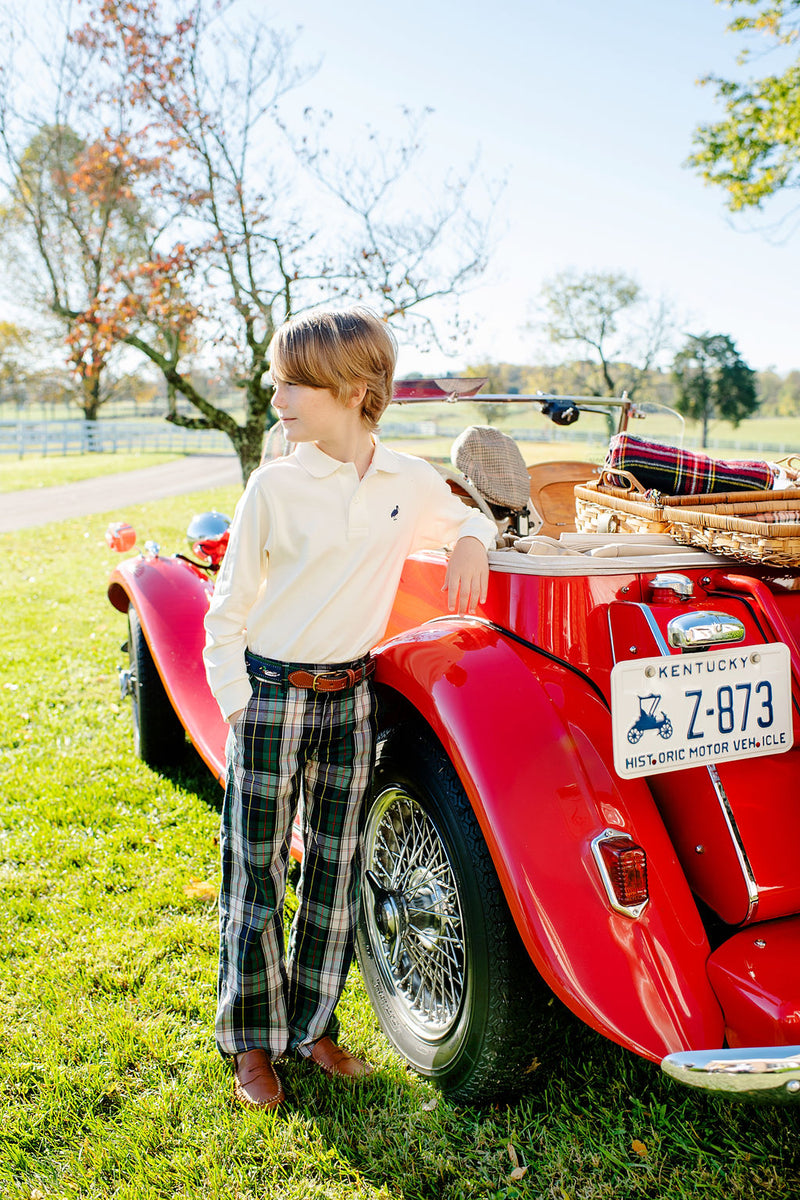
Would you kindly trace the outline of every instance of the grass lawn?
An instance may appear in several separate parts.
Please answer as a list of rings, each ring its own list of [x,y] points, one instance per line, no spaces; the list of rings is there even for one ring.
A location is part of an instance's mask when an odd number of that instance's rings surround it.
[[[27,456],[23,459],[13,458],[0,458],[0,492],[4,492],[68,484],[91,478],[133,470],[177,460],[185,456],[175,453],[154,451],[131,453],[100,453],[60,456]]]
[[[531,1091],[524,1100],[479,1111],[453,1107],[390,1052],[367,1004],[357,971],[352,973],[341,1011],[347,1043],[377,1064],[377,1075],[357,1091],[289,1065],[284,1072],[290,1099],[284,1114],[258,1114],[233,1107],[230,1074],[215,1051],[212,1035],[216,947],[217,825],[221,791],[187,748],[185,760],[161,775],[133,760],[129,706],[118,701],[116,675],[125,623],[105,600],[105,582],[114,558],[102,538],[111,513],[0,537],[6,572],[0,649],[0,763],[3,803],[0,812],[0,1012],[0,1196],[5,1200],[311,1200],[464,1200],[470,1196],[496,1200],[627,1200],[631,1198],[791,1198],[800,1195],[800,1154],[796,1111],[734,1107],[683,1091],[645,1063],[586,1030],[554,1004],[548,1009],[550,1065],[531,1074]],[[236,488],[147,505],[127,514],[143,537],[177,549],[192,513],[214,506],[230,510]]]

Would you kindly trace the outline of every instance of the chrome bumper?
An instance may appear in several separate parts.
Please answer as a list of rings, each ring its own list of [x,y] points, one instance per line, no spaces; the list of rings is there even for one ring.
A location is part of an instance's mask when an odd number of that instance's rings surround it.
[[[670,1054],[663,1059],[661,1066],[666,1074],[683,1084],[735,1099],[776,1103],[800,1101],[800,1046],[773,1046],[689,1051]]]

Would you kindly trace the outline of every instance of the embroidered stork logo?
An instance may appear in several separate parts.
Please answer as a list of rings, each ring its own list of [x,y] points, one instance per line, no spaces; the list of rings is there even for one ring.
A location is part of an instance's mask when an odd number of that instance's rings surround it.
[[[397,520],[399,515],[399,505],[396,505],[393,509],[390,514],[392,520]]]

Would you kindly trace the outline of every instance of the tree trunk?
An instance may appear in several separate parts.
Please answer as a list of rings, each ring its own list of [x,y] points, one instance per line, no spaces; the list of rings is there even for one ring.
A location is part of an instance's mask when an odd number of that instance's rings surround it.
[[[617,395],[617,389],[614,381],[610,373],[609,366],[601,351],[599,351],[601,370],[605,387],[605,394],[610,398],[615,398]],[[617,433],[619,422],[619,413],[615,410],[607,410],[604,415],[609,439]]]
[[[702,422],[702,436],[701,449],[706,449],[708,442],[708,433],[711,414],[708,405],[703,409]]]
[[[246,485],[251,474],[260,465],[263,442],[263,435],[260,431],[253,429],[248,430],[246,427],[241,430],[241,434],[234,439],[234,444],[239,460],[242,476],[243,485]]]
[[[264,363],[258,362],[247,384],[246,421],[241,425],[225,410],[214,405],[194,387],[191,380],[179,373],[173,360],[167,358],[135,334],[127,334],[123,340],[140,351],[156,365],[164,376],[171,398],[165,420],[180,427],[194,429],[216,429],[226,434],[238,455],[244,486],[252,473],[260,464],[265,433],[276,421],[269,411],[272,386],[263,387],[260,382],[264,371]],[[184,396],[202,416],[190,417],[178,412],[175,403],[175,392]]]
[[[97,420],[102,401],[100,391],[100,378],[96,376],[84,376],[81,380],[81,397],[78,402],[85,420],[90,421]]]
[[[268,421],[265,425],[264,418],[248,420],[233,433],[226,431],[238,455],[242,476],[242,482],[245,487],[252,472],[260,465],[264,446],[265,435],[274,423]]]

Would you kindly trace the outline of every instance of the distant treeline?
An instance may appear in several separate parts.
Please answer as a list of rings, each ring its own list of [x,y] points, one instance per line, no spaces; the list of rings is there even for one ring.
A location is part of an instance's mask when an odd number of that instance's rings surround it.
[[[476,363],[469,366],[464,373],[469,376],[486,376],[488,381],[482,390],[487,393],[531,394],[538,391],[555,394],[594,395],[606,394],[598,364],[588,361],[574,361],[554,366],[534,366],[497,362]],[[760,415],[766,417],[800,417],[800,370],[793,370],[783,375],[769,370],[756,372]],[[614,374],[631,396],[640,401],[656,402],[675,407],[676,393],[670,370],[657,369],[642,373],[623,364],[614,364]]]
[[[482,393],[529,394],[539,392],[558,394],[603,395],[605,391],[598,366],[589,361],[574,361],[555,366],[534,366],[497,362],[475,363],[465,369],[454,368],[448,374],[488,377]],[[0,368],[0,416],[22,416],[35,409],[37,416],[65,417],[78,412],[76,380],[64,369],[52,368],[37,371],[5,373]],[[163,415],[167,407],[166,387],[152,372],[128,372],[114,380],[99,414],[100,418]],[[800,417],[800,370],[793,370],[783,375],[770,371],[757,372],[759,415],[765,417]],[[626,368],[624,364],[614,364],[615,377],[623,383],[617,394],[626,388],[636,400],[659,402],[672,408],[675,404],[675,389],[669,370],[654,370],[642,373]],[[218,404],[234,413],[242,404],[241,390],[230,380],[219,374],[195,372],[197,383]]]

